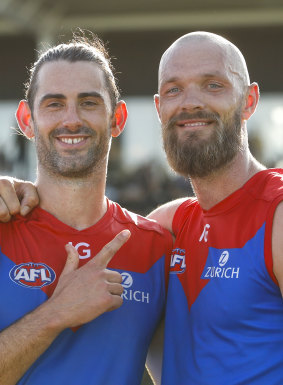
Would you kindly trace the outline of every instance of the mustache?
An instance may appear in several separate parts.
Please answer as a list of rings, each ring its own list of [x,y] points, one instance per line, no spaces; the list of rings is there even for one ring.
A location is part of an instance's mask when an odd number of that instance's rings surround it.
[[[220,115],[217,113],[203,111],[199,111],[195,113],[193,113],[183,112],[177,115],[172,117],[168,122],[166,126],[168,128],[173,128],[177,121],[182,120],[207,119],[212,120],[219,122],[220,120]]]
[[[67,128],[61,127],[63,128],[57,128],[52,131],[51,136],[55,136],[64,135],[69,136],[76,135],[80,135],[95,136],[96,134],[93,130],[87,127],[81,127],[76,130],[77,131],[71,130],[70,130]]]

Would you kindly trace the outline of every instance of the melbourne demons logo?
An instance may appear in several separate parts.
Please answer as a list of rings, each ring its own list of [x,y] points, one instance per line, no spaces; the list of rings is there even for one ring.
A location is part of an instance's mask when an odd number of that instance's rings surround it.
[[[9,275],[11,280],[17,284],[24,287],[33,288],[42,288],[43,286],[50,285],[55,279],[56,275],[52,268],[43,263],[35,263],[29,262],[31,263],[25,263],[14,266],[10,271]]]
[[[171,256],[170,267],[170,273],[177,274],[183,273],[184,272],[186,268],[185,257],[185,250],[183,249],[175,248],[177,249],[173,249]]]

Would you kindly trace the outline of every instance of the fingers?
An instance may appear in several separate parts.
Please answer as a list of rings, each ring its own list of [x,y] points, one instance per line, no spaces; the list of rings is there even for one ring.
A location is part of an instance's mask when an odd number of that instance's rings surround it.
[[[0,222],[8,222],[11,218],[11,214],[8,209],[6,204],[2,198],[0,196]]]
[[[39,204],[39,198],[36,187],[30,182],[17,180],[14,180],[14,184],[16,193],[21,203],[20,207],[20,211],[21,215],[25,215],[29,212],[36,206]]]
[[[116,271],[112,270],[105,269],[104,271],[106,272],[107,276],[107,280],[108,282],[117,283],[121,284],[122,282],[122,278],[121,274]]]
[[[89,263],[103,268],[106,267],[115,254],[125,243],[129,238],[131,234],[129,230],[123,230],[113,239],[102,248],[102,249]]]
[[[11,180],[7,177],[1,177],[0,180],[0,221],[5,222],[9,221],[11,219],[11,215],[13,215],[19,213],[20,209],[20,203],[15,191],[12,180]]]
[[[112,311],[119,308],[123,303],[123,300],[121,296],[119,295],[115,296],[113,296],[112,299],[112,305],[108,307],[107,312]]]
[[[89,322],[105,312],[119,308],[123,302],[121,295],[123,292],[123,288],[121,284],[122,277],[119,273],[94,264],[85,263],[82,267],[78,268],[79,262],[79,255],[75,247],[68,243],[65,247],[67,253],[67,257],[65,266],[58,280],[58,284],[49,300],[53,309],[54,313],[57,313],[56,309],[60,309],[60,328],[73,327]]]
[[[86,263],[79,268],[79,255],[75,247],[70,244],[65,245],[67,256],[65,266],[60,276],[56,287],[49,301],[56,314],[56,309],[60,309],[60,321],[61,328],[77,326],[90,321],[96,318],[105,312],[119,308],[123,304],[122,292],[123,294],[122,277],[117,271],[107,269],[106,266],[101,266],[101,264],[106,264],[120,247],[126,242],[130,235],[130,231],[123,231],[108,244],[109,247],[104,248],[97,256],[100,258],[97,263]]]
[[[7,177],[0,177],[0,222],[6,222],[10,220],[12,215],[18,214],[25,215],[34,207],[39,203],[39,198],[35,186],[31,183],[22,181]]]
[[[109,283],[108,288],[109,286],[109,293],[111,293],[113,295],[121,296],[123,292],[123,286],[121,284],[115,283]]]
[[[79,264],[79,256],[77,250],[70,244],[64,245],[67,252],[67,257],[65,265],[63,270],[61,274],[61,276],[63,276],[77,269]]]

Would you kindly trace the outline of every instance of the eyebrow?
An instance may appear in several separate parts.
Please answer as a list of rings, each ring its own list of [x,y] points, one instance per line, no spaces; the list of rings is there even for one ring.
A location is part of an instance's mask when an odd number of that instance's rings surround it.
[[[212,73],[206,73],[202,75],[203,77],[208,78],[213,78],[218,77],[222,79],[226,79],[226,76],[222,76],[224,75],[220,73],[222,72],[216,71]]]
[[[177,77],[172,77],[168,79],[166,79],[163,83],[162,80],[160,84],[163,85],[169,83],[173,83],[179,80],[179,78]]]
[[[40,106],[45,101],[51,99],[55,99],[64,100],[66,99],[66,95],[57,93],[59,94],[47,93],[49,94],[45,94],[40,100]],[[98,92],[92,91],[94,92],[86,92],[80,93],[78,94],[78,98],[81,99],[89,97],[93,97],[98,98],[103,101],[104,101],[104,99],[102,95]]]
[[[65,95],[61,94],[55,94],[49,93],[44,95],[43,95],[40,100],[39,105],[41,105],[45,100],[52,99],[62,99],[60,100],[66,99]]]
[[[212,73],[204,73],[197,76],[200,78],[219,78],[223,80],[224,81],[228,79],[219,72],[220,71],[216,71]],[[174,83],[179,81],[182,80],[182,77],[174,76],[172,77],[171,77],[162,82],[161,80],[160,85],[160,87],[162,87],[170,83]]]
[[[102,100],[103,102],[104,100],[104,98],[101,93],[94,91],[92,92],[87,92],[79,93],[78,96],[79,99],[90,97],[94,97]]]

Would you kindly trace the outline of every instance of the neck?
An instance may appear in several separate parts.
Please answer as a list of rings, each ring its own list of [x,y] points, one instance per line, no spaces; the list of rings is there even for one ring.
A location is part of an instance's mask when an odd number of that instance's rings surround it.
[[[204,210],[208,210],[240,188],[254,175],[265,168],[265,167],[255,160],[248,150],[246,156],[241,153],[238,153],[231,163],[224,168],[204,178],[192,178],[191,182],[195,193],[201,206]]]
[[[90,227],[99,221],[107,211],[107,204],[105,195],[106,173],[106,166],[104,170],[99,172],[99,175],[95,174],[79,179],[59,177],[48,174],[42,170],[38,169],[38,176],[36,184],[40,200],[40,207],[47,211],[64,223],[78,230],[81,230]]]

